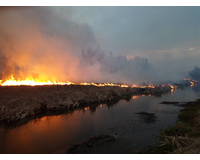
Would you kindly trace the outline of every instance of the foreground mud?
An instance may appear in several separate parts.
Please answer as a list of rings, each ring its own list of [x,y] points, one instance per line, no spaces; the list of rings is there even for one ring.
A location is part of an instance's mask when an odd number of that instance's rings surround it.
[[[153,88],[127,88],[106,86],[102,87],[93,86],[65,85],[64,86],[58,85],[54,85],[50,86],[33,86],[35,87],[27,86],[10,86],[0,87],[0,122],[10,122],[19,121],[28,118],[33,118],[38,115],[43,114],[51,113],[52,114],[59,112],[60,113],[76,109],[80,107],[86,106],[91,104],[98,103],[110,102],[115,101],[121,99],[131,98],[132,95],[149,94],[161,94],[166,92],[170,92],[171,88],[170,86],[159,87]]]
[[[93,137],[79,144],[76,144],[70,147],[66,152],[68,154],[87,154],[91,153],[93,154],[98,153],[98,154],[102,152],[102,148],[106,150],[109,150],[106,148],[110,147],[109,145],[113,143],[113,142],[118,140],[117,139],[118,136],[111,134],[100,134],[100,135]]]

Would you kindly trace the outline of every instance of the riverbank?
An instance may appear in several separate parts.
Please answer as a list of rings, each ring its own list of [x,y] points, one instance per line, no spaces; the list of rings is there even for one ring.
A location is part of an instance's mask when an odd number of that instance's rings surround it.
[[[200,98],[193,102],[188,102],[185,104],[180,105],[180,106],[185,108],[181,110],[181,112],[178,116],[178,120],[177,124],[166,129],[161,131],[160,137],[158,143],[153,147],[146,150],[140,151],[135,153],[145,153],[160,154],[164,153],[164,154],[168,153],[183,154],[199,154],[200,152]]]
[[[167,85],[153,88],[148,87],[144,88],[136,88],[138,87],[132,88],[130,87],[126,88],[114,86],[108,86],[100,87],[89,85],[90,86],[78,85],[53,85],[49,86],[1,86],[0,89],[0,122],[12,122],[19,121],[23,120],[27,118],[30,119],[42,114],[45,116],[45,114],[56,114],[64,112],[69,111],[69,112],[75,109],[92,104],[97,103],[101,103],[110,102],[122,99],[130,99],[133,95],[150,94],[154,94],[159,95],[163,93],[169,92],[171,91],[171,87]]]

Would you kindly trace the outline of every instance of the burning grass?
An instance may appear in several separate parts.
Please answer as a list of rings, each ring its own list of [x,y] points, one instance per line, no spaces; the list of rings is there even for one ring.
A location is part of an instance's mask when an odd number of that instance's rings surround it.
[[[90,85],[47,85],[45,86],[1,86],[0,89],[0,121],[9,122],[22,120],[26,118],[33,118],[39,114],[54,113],[58,111],[61,113],[64,111],[68,111],[73,110],[82,106],[97,103],[110,102],[129,97],[130,97],[134,94],[140,95],[141,94],[160,94],[166,92],[170,92],[171,88],[170,86],[150,88],[149,87],[145,88],[109,86],[105,86],[101,87]]]

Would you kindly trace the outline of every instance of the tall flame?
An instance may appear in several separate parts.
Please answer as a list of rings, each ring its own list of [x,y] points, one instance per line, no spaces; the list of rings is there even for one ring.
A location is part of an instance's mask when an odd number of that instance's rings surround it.
[[[26,85],[30,86],[43,85],[69,85],[74,83],[68,81],[66,82],[59,82],[53,81],[55,82],[47,81],[41,81],[36,79],[36,80],[28,78],[27,78],[24,80],[14,80],[16,79],[12,76],[14,75],[11,75],[10,78],[6,79],[6,81],[2,83],[2,81],[0,81],[0,85],[3,86],[15,86]]]

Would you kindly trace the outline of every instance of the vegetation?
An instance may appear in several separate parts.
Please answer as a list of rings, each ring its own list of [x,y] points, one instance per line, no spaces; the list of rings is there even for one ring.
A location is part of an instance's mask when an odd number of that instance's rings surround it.
[[[130,99],[133,94],[143,94],[147,93],[150,94],[154,94],[168,92],[171,90],[171,87],[167,85],[167,86],[160,88],[159,87],[155,88],[141,88],[143,89],[137,88],[125,88],[113,86],[108,86],[100,87],[89,85],[90,86],[80,85],[51,85],[49,86],[1,86],[0,89],[1,96],[0,97],[0,121],[8,122],[15,121],[20,121],[24,119],[28,119],[33,118],[41,114],[52,114],[65,111],[71,111],[75,109],[83,107],[85,105],[90,105],[92,104],[113,102],[120,99],[126,99],[124,100]]]
[[[3,96],[0,97],[0,121],[6,121],[8,122],[21,120],[25,118],[32,117],[42,113],[52,112],[53,113],[59,111],[66,111],[75,109],[81,106],[90,104],[94,103],[109,102],[114,101],[117,99],[121,99],[125,97],[130,96],[138,90],[133,88],[111,87],[82,86],[66,86],[68,85],[62,86],[55,86],[35,86],[34,87],[28,86],[20,86],[4,87],[0,87],[0,91]]]
[[[145,151],[142,151],[142,153],[200,153],[200,99],[196,100],[198,101],[192,102],[188,102],[185,106],[185,107],[178,116],[178,121],[176,125],[169,128],[161,131],[160,138],[157,144],[152,148]]]

